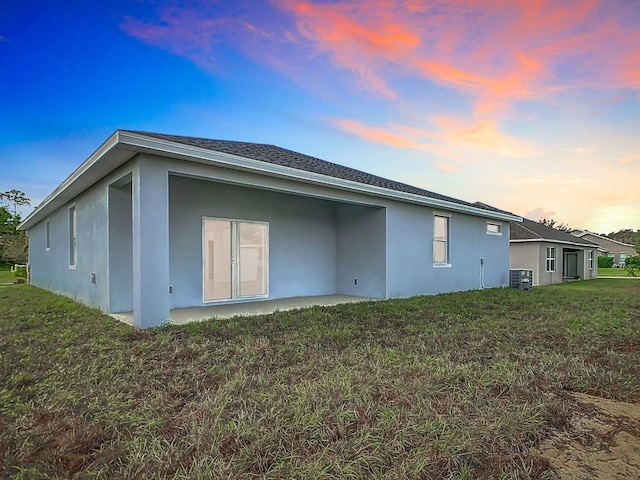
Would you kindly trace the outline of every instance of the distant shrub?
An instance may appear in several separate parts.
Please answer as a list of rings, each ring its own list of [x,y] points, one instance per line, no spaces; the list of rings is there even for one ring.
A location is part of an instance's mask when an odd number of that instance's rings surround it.
[[[635,277],[640,274],[640,255],[629,257],[625,258],[625,267],[628,274]]]
[[[27,278],[27,270],[24,268],[18,268],[15,272],[15,276],[18,278]]]
[[[601,268],[612,268],[614,263],[614,258],[612,257],[598,256],[598,267]]]

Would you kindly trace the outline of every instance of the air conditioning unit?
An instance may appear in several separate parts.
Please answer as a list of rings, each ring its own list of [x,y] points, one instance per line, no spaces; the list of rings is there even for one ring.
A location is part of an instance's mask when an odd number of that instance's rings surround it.
[[[533,285],[533,271],[524,269],[513,269],[509,271],[509,284],[510,288],[517,288],[523,290],[531,290]]]

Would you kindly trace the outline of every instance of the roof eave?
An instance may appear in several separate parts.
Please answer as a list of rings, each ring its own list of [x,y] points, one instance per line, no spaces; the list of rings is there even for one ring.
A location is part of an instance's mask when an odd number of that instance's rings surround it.
[[[262,161],[165,140],[130,132],[121,132],[121,142],[144,151],[166,154],[171,154],[177,157],[194,161],[204,160],[221,164],[228,167],[288,178],[297,181],[323,185],[370,195],[440,208],[498,220],[521,222],[522,218],[518,216],[499,212],[494,212],[480,208],[384,188],[280,165],[268,163]]]
[[[595,244],[588,244],[572,242],[568,241],[551,239],[543,238],[538,238],[534,239],[509,239],[510,243],[526,243],[537,242],[554,243],[570,245],[588,248],[598,249],[599,246]]]
[[[119,140],[120,132],[116,131],[73,172],[50,194],[17,226],[18,229],[27,230],[36,224],[49,214],[56,210],[59,206],[71,200],[66,198],[69,191],[81,181],[86,187],[82,188],[82,191],[100,180],[101,176],[93,173],[96,166],[102,163],[103,159],[118,146]],[[124,162],[121,162],[117,165],[114,164],[110,171],[112,171]],[[136,155],[133,151],[130,156]],[[55,201],[61,199],[61,201]]]
[[[34,209],[17,228],[26,230],[32,227],[62,205],[66,203],[138,153],[150,153],[203,163],[213,163],[231,168],[249,171],[342,189],[375,196],[444,209],[497,220],[521,222],[523,218],[510,214],[490,211],[480,208],[366,184],[243,157],[147,136],[127,131],[117,130],[84,162],[59,186]],[[109,163],[108,171],[100,167],[105,158],[118,147],[124,147],[129,153],[118,161]],[[72,189],[81,181],[79,188]]]

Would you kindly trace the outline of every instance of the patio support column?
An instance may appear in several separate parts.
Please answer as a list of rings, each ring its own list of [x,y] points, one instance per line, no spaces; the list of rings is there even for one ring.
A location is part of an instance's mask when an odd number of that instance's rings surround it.
[[[163,161],[140,157],[132,173],[132,229],[133,251],[133,324],[140,328],[147,328],[169,322],[169,246],[168,207],[168,170]]]

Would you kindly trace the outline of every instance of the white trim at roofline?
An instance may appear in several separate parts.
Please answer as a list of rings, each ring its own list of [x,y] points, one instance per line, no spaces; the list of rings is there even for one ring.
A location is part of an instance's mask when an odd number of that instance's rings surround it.
[[[168,157],[186,158],[201,163],[211,162],[228,167],[265,174],[362,193],[406,202],[443,208],[486,218],[520,222],[522,218],[515,215],[487,210],[429,197],[422,196],[366,184],[284,166],[178,143],[134,133],[117,131],[113,134],[18,226],[19,229],[28,229],[40,220],[40,212],[55,199],[62,194],[77,180],[85,174],[90,174],[89,170],[97,165],[103,157],[118,147],[131,151],[131,155],[120,162],[111,162],[110,172],[138,153],[152,153]],[[100,180],[102,176],[98,178],[90,178],[91,185]]]
[[[63,193],[83,174],[91,167],[95,164],[105,155],[117,146],[119,133],[117,130],[84,162],[75,170],[24,219],[16,228],[25,230],[39,221],[37,217],[40,212],[56,198]],[[65,201],[70,201],[74,198],[70,198]]]
[[[510,243],[521,243],[540,242],[562,244],[570,245],[594,249],[598,247],[596,244],[584,244],[566,241],[562,240],[542,239],[509,239]]]
[[[129,145],[152,149],[162,153],[171,153],[182,156],[212,161],[227,166],[285,177],[295,180],[341,188],[369,194],[380,197],[394,198],[412,203],[444,207],[448,210],[458,211],[489,218],[498,218],[510,221],[521,221],[521,217],[487,210],[414,194],[394,190],[298,169],[207,149],[128,132],[120,132],[122,137],[127,136],[131,138]]]
[[[632,248],[634,248],[634,245],[622,242],[603,236],[587,230],[580,230],[581,234],[577,234],[572,232],[573,235],[578,237],[581,238],[587,235],[592,235],[607,241],[615,243],[624,246]]]

